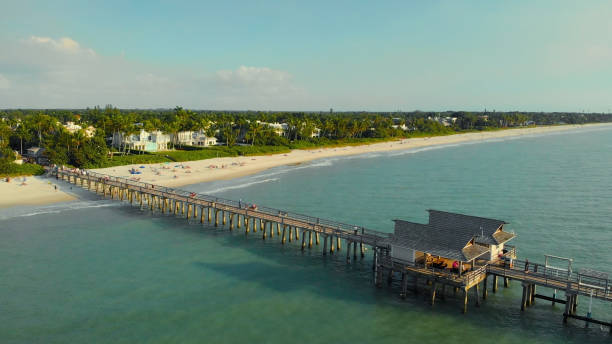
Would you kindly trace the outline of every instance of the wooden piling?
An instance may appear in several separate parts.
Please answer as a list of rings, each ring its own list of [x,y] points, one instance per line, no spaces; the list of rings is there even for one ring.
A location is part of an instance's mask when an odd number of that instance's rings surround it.
[[[467,313],[468,299],[468,289],[464,287],[463,290],[464,297],[463,304],[463,308],[462,312],[463,314]]]
[[[497,275],[493,275],[493,282],[492,289],[493,293],[496,293],[498,288],[498,277]]]
[[[431,293],[431,306],[433,306],[434,305],[436,296],[437,282],[434,282],[432,286]]]
[[[324,256],[327,255],[327,244],[328,240],[327,239],[327,235],[324,234],[323,237],[323,249],[322,253]]]
[[[313,244],[313,237],[312,233],[313,234],[312,230],[309,230],[308,232],[309,236],[308,243],[308,247],[309,249],[312,248]]]
[[[407,286],[408,282],[407,273],[404,271],[402,271],[402,286],[400,295],[402,299],[405,299],[407,295]]]
[[[487,287],[487,283],[488,275],[485,275],[483,282],[483,294],[482,296],[483,300],[486,300],[488,291]],[[495,280],[495,276],[493,276],[494,278],[494,282]]]
[[[283,226],[281,241],[281,245],[282,244],[284,245],[286,241],[286,227],[288,226],[284,225]]]

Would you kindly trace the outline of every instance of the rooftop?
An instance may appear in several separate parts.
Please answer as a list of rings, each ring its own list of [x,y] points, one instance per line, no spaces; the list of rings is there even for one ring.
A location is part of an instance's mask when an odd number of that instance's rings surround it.
[[[391,243],[395,245],[409,248],[434,255],[464,261],[470,261],[490,251],[488,245],[498,245],[504,243],[513,238],[514,234],[503,231],[503,225],[508,223],[504,221],[435,210],[429,210],[429,223],[423,224],[400,220],[395,220],[395,231]]]

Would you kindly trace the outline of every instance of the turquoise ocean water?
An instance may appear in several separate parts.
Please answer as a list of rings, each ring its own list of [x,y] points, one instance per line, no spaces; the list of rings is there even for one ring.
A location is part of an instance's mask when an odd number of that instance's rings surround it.
[[[243,232],[208,227],[89,196],[81,201],[45,206],[0,209],[0,343],[353,343],[440,342],[501,343],[581,343],[610,342],[609,330],[570,320],[568,327],[562,324],[563,305],[552,306],[541,299],[524,313],[520,311],[520,285],[514,282],[508,290],[501,287],[477,309],[471,301],[467,315],[460,314],[460,301],[450,296],[430,307],[423,293],[399,299],[399,285],[377,289],[372,284],[371,255],[355,264],[346,265],[344,253],[323,257],[319,246],[303,253],[296,244],[281,246],[277,239],[262,241],[259,235],[244,236]],[[390,232],[395,218],[426,222],[428,209],[438,209],[506,220],[518,236],[514,241],[520,257],[539,262],[545,253],[574,258],[574,265],[612,271],[612,126],[561,133],[441,147],[320,160],[301,165],[280,167],[236,180],[190,185],[187,189],[333,219]],[[612,305],[594,302],[593,317],[612,321]],[[588,298],[580,298],[579,314],[586,313]]]

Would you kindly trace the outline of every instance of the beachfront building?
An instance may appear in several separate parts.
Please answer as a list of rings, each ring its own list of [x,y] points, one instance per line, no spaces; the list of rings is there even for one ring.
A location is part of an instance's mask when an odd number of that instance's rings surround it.
[[[259,123],[270,128],[278,135],[284,137],[288,137],[289,133],[289,125],[286,123],[280,123],[276,122],[272,123],[260,122]]]
[[[212,146],[217,144],[217,138],[213,136],[207,136],[204,130],[200,130],[198,131],[182,131],[175,134],[171,135],[171,139],[175,144],[185,146],[196,146],[205,147]]]
[[[476,262],[484,264],[497,261],[508,251],[503,245],[516,236],[504,230],[505,221],[434,210],[429,210],[429,222],[425,224],[415,223],[402,220],[394,220],[395,224],[394,233],[390,241],[390,255],[392,259],[419,266],[432,267],[458,273],[474,268]]]
[[[148,132],[142,128],[138,133],[126,135],[126,134],[119,132],[113,134],[112,141],[112,145],[117,148],[153,152],[167,150],[170,142],[170,136],[159,131]]]
[[[280,123],[276,122],[272,123],[257,121],[258,123],[271,129],[279,136],[289,138],[290,130],[294,128],[287,123]],[[311,138],[316,138],[320,137],[321,129],[315,127],[310,135]]]
[[[93,137],[95,134],[96,130],[93,126],[89,126],[84,129],[81,125],[76,124],[71,121],[69,121],[64,124],[57,122],[59,126],[60,125],[70,133],[73,134],[81,130],[83,130],[85,136],[89,138]]]

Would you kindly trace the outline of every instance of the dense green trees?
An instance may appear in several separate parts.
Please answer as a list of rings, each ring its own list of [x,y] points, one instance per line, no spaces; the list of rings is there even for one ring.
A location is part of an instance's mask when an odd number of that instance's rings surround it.
[[[195,131],[202,130],[209,136],[214,136],[229,149],[239,144],[247,144],[251,146],[293,148],[348,143],[371,140],[382,140],[390,138],[429,135],[444,135],[464,131],[523,126],[531,124],[569,124],[612,121],[612,116],[606,114],[490,112],[401,112],[381,113],[357,112],[353,113],[255,112],[194,111],[178,107],[168,110],[122,110],[107,104],[104,108],[97,107],[80,110],[0,110],[0,155],[9,161],[13,150],[21,152],[32,146],[45,147],[47,156],[52,163],[88,167],[105,166],[109,164],[110,139],[115,134],[135,134],[144,129],[150,132],[159,130],[168,134],[176,134],[182,131]],[[76,122],[84,128],[90,125],[96,128],[94,137],[87,137],[83,131],[69,132],[61,125],[69,121]],[[287,123],[287,129],[280,137],[275,129],[263,123]],[[128,147],[119,147],[119,150],[129,154]],[[178,140],[170,143],[172,148],[178,145]]]

